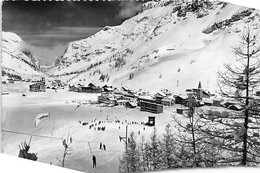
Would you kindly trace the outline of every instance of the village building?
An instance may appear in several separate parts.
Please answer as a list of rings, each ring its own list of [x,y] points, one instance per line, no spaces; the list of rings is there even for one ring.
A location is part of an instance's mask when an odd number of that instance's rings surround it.
[[[60,88],[64,87],[64,83],[60,80],[58,79],[54,79],[56,80],[51,81],[51,85],[55,87],[56,88]]]
[[[137,97],[136,96],[133,92],[129,90],[130,91],[128,91],[123,94],[124,98],[132,101],[136,101]]]
[[[183,95],[174,95],[175,100],[175,104],[177,104],[186,105],[188,97]]]
[[[172,92],[170,90],[166,89],[163,89],[160,91],[168,97],[172,96]]]
[[[113,94],[114,97],[118,100],[127,100],[123,98],[125,97],[124,96],[120,94]]]
[[[14,83],[14,79],[10,78],[6,79],[9,81],[7,82],[13,84]]]
[[[213,106],[219,107],[223,106],[221,104],[224,100],[221,98],[214,98],[213,101]]]
[[[113,93],[114,89],[112,88],[108,88],[110,87],[107,88],[103,88],[103,92],[109,93]]]
[[[78,86],[73,85],[69,85],[69,91],[76,92],[80,92],[80,87],[82,86],[76,85]]]
[[[140,108],[141,106],[140,111],[144,111],[158,114],[161,113],[163,113],[163,105],[150,102],[142,101],[141,100],[140,106]]]
[[[157,92],[154,96],[154,99],[158,102],[156,103],[162,104],[162,100],[165,98],[167,98],[165,94],[161,92]]]
[[[128,108],[132,108],[132,109],[137,107],[137,104],[134,102],[129,102],[129,101],[125,103],[125,107]]]
[[[104,103],[108,100],[107,96],[106,96],[102,94],[103,95],[98,96],[98,104]]]
[[[163,113],[163,105],[158,103],[158,101],[154,99],[148,98],[147,97],[145,98],[139,97],[138,100],[138,106],[140,106],[140,111],[145,111],[158,114],[161,113]]]
[[[128,101],[129,103],[129,100],[117,100],[117,104],[120,106],[125,106]]]
[[[121,94],[121,93],[118,88],[114,88],[112,93],[115,94]]]
[[[112,93],[114,90],[112,86],[104,85],[102,88],[102,92],[108,93]]]
[[[69,91],[77,92],[92,93],[101,93],[102,89],[102,87],[101,89],[98,85],[98,87],[91,83],[87,86],[86,86],[79,84],[75,86],[76,85],[69,85]]]
[[[149,91],[143,90],[140,89],[137,93],[138,96],[148,96],[149,95]]]
[[[1,80],[2,78],[2,84],[7,84],[8,82],[8,76],[2,76]]]
[[[81,86],[81,92],[90,93],[101,93],[102,92],[102,88],[101,88],[98,86],[93,85],[95,84],[89,83],[88,86]]]
[[[138,97],[137,99],[138,103],[142,101],[149,102],[157,104],[160,104],[160,102],[159,102],[150,96],[141,96],[143,97]],[[140,106],[139,103],[138,106]]]
[[[102,95],[98,96],[98,104],[104,103],[104,104],[113,106],[118,105],[117,101],[112,95],[104,94],[100,94]]]
[[[209,98],[204,98],[203,101],[205,106],[213,106],[213,100]]]
[[[173,106],[175,103],[174,99],[170,98],[164,98],[161,100],[161,104],[165,106]]]
[[[107,104],[111,106],[117,106],[118,104],[116,99],[111,97],[109,97],[106,103]]]
[[[32,92],[46,92],[46,88],[45,84],[38,82],[39,83],[34,83],[30,85],[29,86],[29,91]]]
[[[199,88],[200,89],[186,89],[186,92],[188,96],[191,95],[195,96],[197,100],[202,100],[204,98],[210,98],[210,93],[209,93],[204,90]]]

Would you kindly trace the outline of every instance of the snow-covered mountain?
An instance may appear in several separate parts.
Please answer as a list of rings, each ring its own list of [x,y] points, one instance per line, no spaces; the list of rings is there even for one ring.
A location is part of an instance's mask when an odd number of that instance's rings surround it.
[[[55,65],[51,72],[54,76],[59,76],[62,80],[72,84],[93,82],[99,85],[108,84],[119,86],[126,85],[134,89],[158,90],[163,89],[167,89],[176,91],[198,86],[200,80],[203,88],[211,90],[216,89],[217,75],[216,73],[219,68],[223,67],[223,63],[233,63],[235,60],[231,47],[238,44],[239,36],[248,25],[253,31],[259,31],[260,27],[260,16],[259,11],[252,9],[218,1],[202,3],[202,2],[195,6],[190,3],[177,4],[170,0],[164,0],[156,2],[148,2],[144,4],[141,12],[137,15],[125,21],[119,26],[109,27],[105,27],[97,33],[85,39],[70,43],[64,55],[56,60]]]
[[[36,76],[40,76],[45,75],[40,71],[39,66],[39,59],[35,58],[32,52],[23,46],[24,42],[23,41],[17,34],[9,32],[2,32],[2,71],[8,75],[12,75],[19,76],[22,78],[30,78]]]

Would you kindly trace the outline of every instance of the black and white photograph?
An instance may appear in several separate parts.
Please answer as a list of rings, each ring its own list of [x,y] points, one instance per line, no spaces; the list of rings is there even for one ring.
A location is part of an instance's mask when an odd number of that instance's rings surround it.
[[[236,167],[260,167],[260,10],[219,0],[111,0],[47,1],[15,0],[2,2],[1,75],[1,153],[34,163],[39,162],[49,166],[89,173],[115,173],[177,171],[186,169]]]

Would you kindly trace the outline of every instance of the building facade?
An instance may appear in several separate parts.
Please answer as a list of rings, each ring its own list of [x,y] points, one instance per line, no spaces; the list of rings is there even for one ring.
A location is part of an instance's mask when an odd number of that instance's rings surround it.
[[[29,91],[32,92],[46,92],[46,88],[45,84],[39,83],[33,83],[35,84],[31,84],[29,87]]]

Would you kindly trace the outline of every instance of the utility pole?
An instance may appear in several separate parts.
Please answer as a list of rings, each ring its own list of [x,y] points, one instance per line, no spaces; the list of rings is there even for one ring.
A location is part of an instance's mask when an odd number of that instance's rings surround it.
[[[90,144],[88,141],[89,148],[92,156],[93,156],[93,155]]]
[[[125,143],[125,151],[127,152],[128,136],[127,138],[128,130],[128,126],[126,123],[126,132],[125,137],[123,137],[119,136],[120,139],[120,143],[122,139]],[[129,172],[129,167],[127,163],[127,172]]]
[[[126,145],[126,150],[127,148],[128,139],[127,141],[128,137],[127,138],[128,131],[128,125],[126,125],[126,132],[125,137],[121,136],[119,136],[120,139],[120,143],[122,139],[124,141]]]
[[[126,132],[125,137],[119,136],[120,141],[120,143],[122,139],[125,143],[125,151],[127,152],[128,136],[128,124],[127,123],[129,122],[126,121]],[[127,163],[127,172],[129,172],[129,166]],[[128,113],[127,114],[128,116]]]

